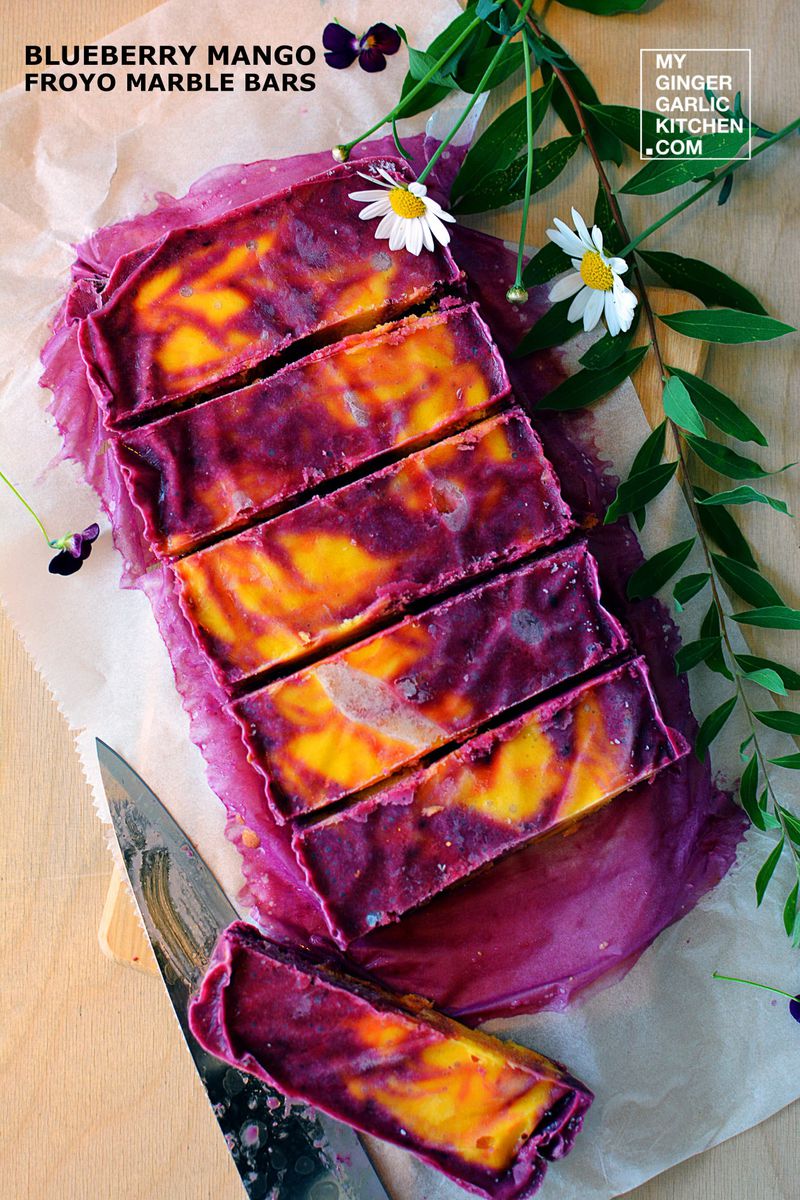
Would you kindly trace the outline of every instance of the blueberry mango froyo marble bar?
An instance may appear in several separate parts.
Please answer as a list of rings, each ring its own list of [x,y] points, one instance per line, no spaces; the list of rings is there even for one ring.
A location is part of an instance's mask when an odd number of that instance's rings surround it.
[[[538,1189],[549,1163],[566,1155],[580,1129],[593,1094],[559,1065],[524,1047],[473,1031],[438,1013],[418,997],[392,995],[338,971],[299,950],[276,945],[241,922],[224,931],[190,1012],[190,1027],[204,1047],[227,1062],[360,1129],[408,1149],[475,1194],[495,1200],[522,1200]]]
[[[338,167],[208,221],[175,230],[118,260],[93,310],[79,320],[78,343],[109,445],[133,502],[111,518],[131,521],[172,589],[166,639],[188,623],[218,711],[239,723],[260,803],[259,824],[289,842],[329,929],[331,954],[466,880],[532,839],[555,833],[675,762],[687,748],[661,717],[644,662],[601,598],[601,569],[581,536],[530,418],[515,402],[503,362],[447,247],[415,256],[377,240],[349,193],[389,172],[402,184],[411,179],[406,164],[382,157]],[[536,1191],[548,1162],[566,1153],[579,1129],[592,1093],[537,1053],[466,1030],[414,998],[392,996],[239,924],[224,933],[192,1009],[192,1028],[212,1052],[370,1133],[404,1146],[481,1196],[517,1200]],[[186,651],[174,655],[179,688]]]

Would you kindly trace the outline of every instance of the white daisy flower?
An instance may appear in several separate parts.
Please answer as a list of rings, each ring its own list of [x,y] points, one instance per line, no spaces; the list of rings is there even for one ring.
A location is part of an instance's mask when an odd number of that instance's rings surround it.
[[[369,182],[378,184],[378,188],[350,193],[350,198],[366,205],[358,215],[363,220],[381,218],[375,231],[375,238],[389,240],[389,249],[393,251],[404,248],[417,257],[423,248],[433,252],[434,239],[443,245],[449,244],[450,234],[444,222],[455,222],[455,218],[444,210],[436,201],[428,197],[426,188],[422,183],[413,182],[407,185],[394,178],[384,168],[379,168],[379,178],[358,173]]]
[[[603,234],[596,224],[590,233],[581,215],[573,208],[571,213],[576,233],[558,218],[554,219],[555,228],[546,231],[548,237],[571,258],[574,271],[558,280],[550,291],[549,297],[554,303],[575,296],[567,314],[568,320],[575,322],[582,320],[585,332],[593,329],[604,314],[609,333],[613,336],[630,329],[638,297],[622,282],[621,276],[629,269],[624,259],[606,255],[603,249]]]

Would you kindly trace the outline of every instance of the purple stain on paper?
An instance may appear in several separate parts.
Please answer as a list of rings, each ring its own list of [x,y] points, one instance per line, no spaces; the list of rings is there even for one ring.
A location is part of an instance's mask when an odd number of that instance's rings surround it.
[[[544,1008],[562,1009],[589,987],[611,982],[626,972],[661,930],[688,912],[730,869],[746,825],[744,815],[713,782],[709,770],[692,755],[579,824],[571,836],[533,845],[387,929],[376,930],[349,948],[350,965],[401,991],[420,993],[470,1022]],[[54,392],[51,410],[63,437],[64,455],[79,463],[113,521],[115,543],[124,560],[123,583],[146,591],[170,654],[194,741],[204,753],[210,785],[227,807],[229,836],[240,850],[254,920],[271,936],[331,948],[326,927],[291,850],[287,827],[278,828],[266,807],[259,777],[247,760],[240,734],[175,599],[167,570],[153,559],[106,438],[77,347],[77,320],[99,304],[99,293],[119,255],[143,248],[175,227],[211,218],[330,167],[329,151],[280,160],[228,166],[203,176],[182,199],[160,195],[153,211],[95,232],[77,248],[72,287],[54,321],[53,334],[43,352],[43,384]],[[550,351],[522,360],[507,359],[517,400],[527,409],[562,480],[565,499],[591,526],[589,544],[598,561],[606,604],[626,623],[635,644],[644,650],[665,720],[690,739],[696,729],[685,677],[675,676],[673,657],[680,639],[667,610],[655,600],[629,602],[624,585],[643,558],[637,540],[624,522],[607,528],[598,522],[616,484],[597,454],[593,414],[537,414],[537,401],[565,375],[558,351]],[[505,356],[546,303],[546,289],[536,289],[520,310],[503,299],[514,272],[513,257],[499,240],[456,226],[452,249]],[[420,135],[407,141],[418,172],[435,144]],[[442,158],[438,186],[443,200],[458,164],[456,155]],[[352,157],[394,152],[390,138],[359,146]]]

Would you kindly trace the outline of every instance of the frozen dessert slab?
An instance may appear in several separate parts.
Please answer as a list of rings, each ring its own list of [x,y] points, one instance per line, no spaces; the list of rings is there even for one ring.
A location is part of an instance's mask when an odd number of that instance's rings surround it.
[[[357,633],[373,621],[402,611],[407,605],[498,564],[509,562],[563,537],[573,525],[555,476],[526,417],[516,409],[407,457],[399,463],[175,562],[182,605],[201,645],[222,681],[231,686]]]
[[[430,766],[369,795],[354,806],[294,834],[293,844],[335,939],[343,946],[374,928],[388,923],[508,852],[590,812],[676,760],[688,749],[680,736],[663,725],[642,658],[636,659],[471,741]]]
[[[149,255],[118,265],[106,303],[83,324],[80,343],[93,387],[112,425],[235,379],[296,342],[321,337],[328,341],[399,315],[461,280],[447,249],[418,255],[391,253],[375,240],[373,223],[359,221],[359,204],[349,199],[349,191],[366,186],[359,173],[373,175],[384,165],[403,181],[410,178],[406,163],[375,158],[341,166],[211,221],[168,233]]]
[[[288,500],[387,451],[419,447],[452,432],[483,415],[509,392],[508,378],[489,334],[474,305],[451,308],[354,336],[310,356],[245,389],[223,395],[130,432],[118,442],[131,493],[144,518],[146,535],[158,554],[175,554],[286,504]]]
[[[419,997],[392,995],[345,975],[299,951],[268,941],[252,927],[238,922],[223,932],[188,1016],[193,1033],[210,1053],[360,1130],[406,1148],[472,1192],[496,1200],[522,1200],[538,1189],[548,1164],[569,1152],[594,1096],[559,1065],[526,1048],[470,1030],[437,1012]]]
[[[628,639],[617,621],[602,607],[596,564],[581,542],[458,596],[296,674],[249,695],[234,704],[250,757],[265,777],[268,796],[279,820],[309,812],[365,787],[515,705],[582,672],[626,648]]]

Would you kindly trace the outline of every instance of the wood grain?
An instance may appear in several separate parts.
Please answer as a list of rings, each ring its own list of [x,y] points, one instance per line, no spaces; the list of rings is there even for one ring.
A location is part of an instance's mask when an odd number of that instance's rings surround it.
[[[0,898],[4,919],[0,940],[2,1025],[0,1059],[9,1090],[3,1127],[7,1147],[0,1182],[1,1200],[241,1200],[241,1187],[157,981],[140,972],[121,969],[98,952],[96,932],[108,883],[109,857],[66,727],[4,618],[0,617],[0,810]],[[722,8],[701,0],[650,4],[646,15],[599,19],[551,4],[545,22],[588,70],[603,100],[637,104],[639,46],[752,46],[757,120],[774,129],[792,117],[800,11],[794,0],[764,0],[756,7],[739,0]],[[769,303],[772,314],[796,325],[800,322],[797,270],[799,174],[797,157],[787,143],[739,173],[730,205],[699,204],[653,239],[653,248],[681,251],[723,266]],[[796,1200],[800,1175],[800,1105],[794,1105],[757,1128],[680,1166],[630,1194],[626,1200]],[[772,466],[800,457],[796,403],[796,340],[712,351],[706,376],[741,401],[766,431],[773,448],[764,457]],[[6,0],[0,7],[0,87],[21,79],[24,42],[85,41],[111,31],[152,7],[147,0]],[[787,520],[756,510],[744,514],[750,536],[787,603],[800,604],[796,525]],[[539,244],[553,215],[567,216],[571,203],[590,214],[595,191],[591,171],[576,159],[542,204],[533,204],[528,239]],[[663,201],[640,199],[625,204],[631,227],[641,228],[656,216]],[[771,490],[800,512],[797,472],[770,479]],[[492,231],[516,238],[519,218],[513,210],[488,224]],[[790,639],[764,634],[764,645],[786,656]],[[800,639],[795,639],[795,665],[800,666]],[[492,99],[490,110],[514,93]]]

